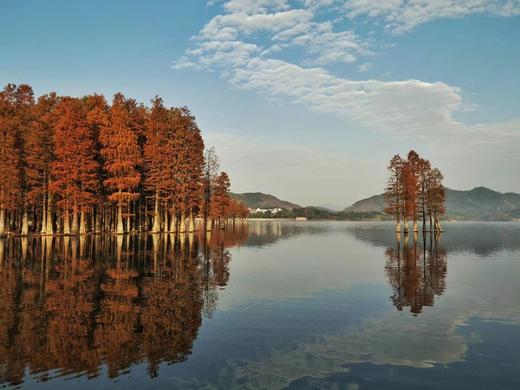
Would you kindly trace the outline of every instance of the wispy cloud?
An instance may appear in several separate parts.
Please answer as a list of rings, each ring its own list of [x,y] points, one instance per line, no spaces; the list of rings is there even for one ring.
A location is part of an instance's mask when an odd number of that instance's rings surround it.
[[[381,19],[386,29],[395,34],[400,34],[408,32],[417,26],[435,19],[444,18],[458,18],[474,14],[485,14],[508,17],[520,15],[520,0],[389,0],[385,1],[377,0],[350,0],[341,2],[349,18],[354,18],[365,16],[373,20]]]
[[[333,20],[323,21],[323,13],[319,22],[316,15],[326,6],[342,7],[350,18],[355,18],[364,15],[370,18],[382,18],[393,32],[404,32],[422,22],[441,17],[453,17],[479,12],[507,15],[518,13],[519,0],[498,1],[468,0],[409,1],[395,0],[384,2],[368,0],[337,1],[321,0],[307,0],[296,7],[283,0],[231,0],[222,5],[223,13],[210,20],[193,39],[193,45],[174,66],[178,68],[192,68],[217,72],[235,87],[251,90],[270,98],[282,99],[307,106],[310,110],[330,114],[353,121],[370,130],[430,141],[434,140],[444,147],[448,144],[459,145],[495,144],[499,142],[519,142],[520,121],[501,123],[468,125],[454,119],[454,114],[466,108],[461,89],[443,82],[426,82],[414,79],[393,81],[365,80],[353,80],[335,75],[323,66],[333,62],[351,63],[370,54],[369,44],[358,37],[353,30],[337,31]],[[308,56],[299,63],[287,61],[282,55],[287,47],[304,47]],[[363,72],[371,66],[366,61],[358,69]],[[264,39],[258,39],[258,34],[265,34]]]

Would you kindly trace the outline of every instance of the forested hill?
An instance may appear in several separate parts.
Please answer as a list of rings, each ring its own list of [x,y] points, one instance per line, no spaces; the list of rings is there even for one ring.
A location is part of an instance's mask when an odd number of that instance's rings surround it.
[[[471,190],[462,191],[446,188],[446,207],[447,211],[446,216],[447,219],[469,220],[511,220],[520,218],[520,194],[512,193],[503,193],[497,192],[485,187],[477,187]],[[344,210],[345,213],[379,213],[383,214],[384,204],[383,194],[379,194],[359,201]]]
[[[520,219],[520,194],[512,193],[501,193],[485,187],[478,187],[471,190],[462,191],[446,188],[446,205],[447,211],[445,219],[495,221]],[[280,213],[278,217],[293,217],[304,216],[310,219],[334,219],[341,220],[386,219],[390,218],[384,214],[384,201],[382,193],[359,201],[339,212],[316,207],[307,207],[303,208],[293,203],[281,200],[271,194],[257,193],[230,194],[232,197],[241,201],[248,207],[255,209],[259,208],[268,209],[279,208],[291,211],[287,213]]]
[[[270,194],[266,194],[259,192],[253,193],[243,193],[239,194],[235,193],[230,193],[231,197],[236,199],[240,201],[250,208],[257,209],[255,208],[268,209],[280,208],[282,209],[291,210],[295,208],[300,208],[300,206],[296,204],[287,201],[281,200],[274,196]]]

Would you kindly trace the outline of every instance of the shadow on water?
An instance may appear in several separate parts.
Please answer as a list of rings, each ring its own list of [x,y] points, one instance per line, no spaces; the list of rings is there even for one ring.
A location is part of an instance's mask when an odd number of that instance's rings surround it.
[[[227,285],[229,279],[230,247],[243,244],[247,237],[247,227],[239,226],[234,229],[206,234],[181,236],[155,235],[21,238],[0,240],[0,282],[2,289],[0,296],[0,383],[15,385],[23,384],[28,375],[37,381],[47,381],[65,375],[82,375],[93,378],[105,372],[110,379],[129,371],[131,366],[146,361],[149,377],[157,377],[160,362],[174,363],[184,361],[190,353],[204,316],[210,317],[216,308],[219,289]]]

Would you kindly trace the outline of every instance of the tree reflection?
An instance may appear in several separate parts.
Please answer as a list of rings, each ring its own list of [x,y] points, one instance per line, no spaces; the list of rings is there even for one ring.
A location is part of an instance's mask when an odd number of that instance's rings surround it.
[[[0,240],[0,383],[22,384],[27,374],[40,381],[49,380],[56,376],[75,374],[93,377],[100,375],[103,366],[109,377],[116,377],[136,363],[146,362],[150,377],[158,376],[161,362],[175,363],[187,359],[202,322],[202,315],[211,316],[216,306],[219,290],[227,285],[229,279],[230,247],[243,243],[247,237],[247,228],[239,225],[237,229],[218,231],[211,234],[187,237],[155,235],[131,236],[46,237]]]
[[[397,235],[395,247],[386,249],[387,262],[384,266],[388,281],[393,291],[391,298],[393,305],[400,311],[407,307],[414,316],[422,312],[424,307],[434,305],[435,297],[443,294],[446,288],[447,262],[447,252],[439,246],[440,235],[424,234],[419,245],[419,235],[415,234],[411,237],[406,233],[401,243],[401,236]]]

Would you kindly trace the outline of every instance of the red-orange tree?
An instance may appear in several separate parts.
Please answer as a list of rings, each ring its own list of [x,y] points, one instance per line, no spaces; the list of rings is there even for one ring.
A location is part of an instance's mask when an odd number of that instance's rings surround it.
[[[52,199],[49,189],[51,178],[50,174],[51,164],[54,158],[54,147],[53,138],[54,126],[56,121],[55,108],[58,103],[58,97],[54,92],[40,97],[33,109],[33,120],[30,133],[29,133],[25,143],[27,168],[26,168],[28,191],[28,203],[36,210],[41,210],[40,217],[40,231],[44,234],[53,234],[52,206]]]
[[[166,167],[168,163],[168,159],[175,157],[168,153],[168,138],[169,127],[168,123],[169,119],[169,113],[163,103],[162,98],[156,97],[152,100],[152,105],[148,120],[144,150],[144,155],[146,166],[146,171],[145,184],[146,188],[151,195],[154,201],[153,223],[152,232],[160,232],[162,228],[161,210],[160,205],[162,196],[168,194],[168,183],[171,179],[166,172]]]
[[[401,228],[400,224],[400,220],[403,213],[403,201],[404,195],[402,175],[403,160],[399,155],[395,155],[390,161],[388,167],[387,166],[390,175],[385,190],[384,197],[386,205],[385,210],[386,214],[394,215],[396,219],[396,231],[400,232]]]
[[[172,127],[168,145],[170,147],[169,154],[175,157],[170,160],[168,177],[171,179],[170,193],[173,194],[173,206],[174,212],[180,220],[181,231],[185,229],[184,223],[185,218],[189,218],[189,225],[188,230],[193,232],[194,228],[193,215],[198,214],[202,203],[203,195],[204,153],[204,144],[198,127],[194,118],[186,107],[170,110]]]
[[[56,160],[51,164],[51,171],[52,179],[51,190],[59,196],[58,205],[63,212],[63,234],[78,233],[78,214],[82,215],[81,224],[83,230],[85,225],[85,213],[89,212],[96,201],[95,196],[99,189],[98,172],[98,162],[95,157],[95,144],[92,132],[88,124],[86,111],[82,100],[74,98],[67,97],[62,99],[56,108],[58,119],[55,126],[54,139]],[[72,229],[70,228],[69,213],[72,212]]]
[[[439,219],[445,212],[445,190],[442,184],[443,175],[438,168],[432,169],[429,161],[421,157],[413,150],[408,153],[407,160],[403,160],[399,155],[394,156],[389,163],[388,168],[390,175],[384,195],[386,205],[385,212],[396,217],[397,231],[400,232],[400,220],[402,215],[405,222],[405,231],[408,231],[408,218],[413,220],[413,230],[417,232],[417,219],[421,214],[423,222],[423,231],[426,231],[426,218],[428,214],[430,221],[430,230],[441,231]]]
[[[130,112],[126,104],[123,94],[116,94],[110,109],[109,118],[105,126],[101,127],[99,138],[102,146],[101,154],[104,159],[104,167],[108,175],[104,182],[105,187],[111,192],[107,199],[117,204],[117,224],[116,231],[119,235],[124,232],[122,211],[124,205],[128,205],[130,214],[130,202],[136,200],[139,196],[137,189],[140,183],[141,176],[137,169],[141,161],[140,148],[139,150],[137,135],[132,129]],[[126,227],[130,231],[130,225]]]
[[[53,93],[40,97],[35,104],[32,89],[26,85],[17,86],[10,84],[0,94],[0,234],[4,234],[8,225],[16,232],[26,234],[29,226],[42,233],[86,233],[88,224],[94,231],[110,230],[123,231],[122,217],[126,215],[128,232],[134,226],[149,228],[148,206],[153,203],[153,231],[161,231],[169,215],[170,226],[179,226],[175,221],[189,219],[189,231],[195,230],[195,218],[209,214],[214,218],[227,218],[239,212],[228,205],[229,177],[224,181],[222,175],[217,179],[217,165],[204,158],[204,143],[195,119],[187,107],[166,108],[159,97],[154,98],[151,109],[118,94],[110,107],[102,95],[95,94],[80,98],[60,97]],[[214,207],[209,207],[213,196],[216,200]]]
[[[217,177],[215,181],[214,191],[213,191],[211,203],[211,212],[212,218],[217,220],[220,227],[221,224],[221,219],[225,217],[228,211],[229,206],[231,201],[229,194],[230,184],[230,180],[226,172],[221,172]]]
[[[21,184],[20,164],[21,154],[17,144],[14,92],[17,87],[11,84],[6,86],[0,94],[0,235],[4,234],[8,228],[6,225],[7,214],[13,213],[20,204]]]

